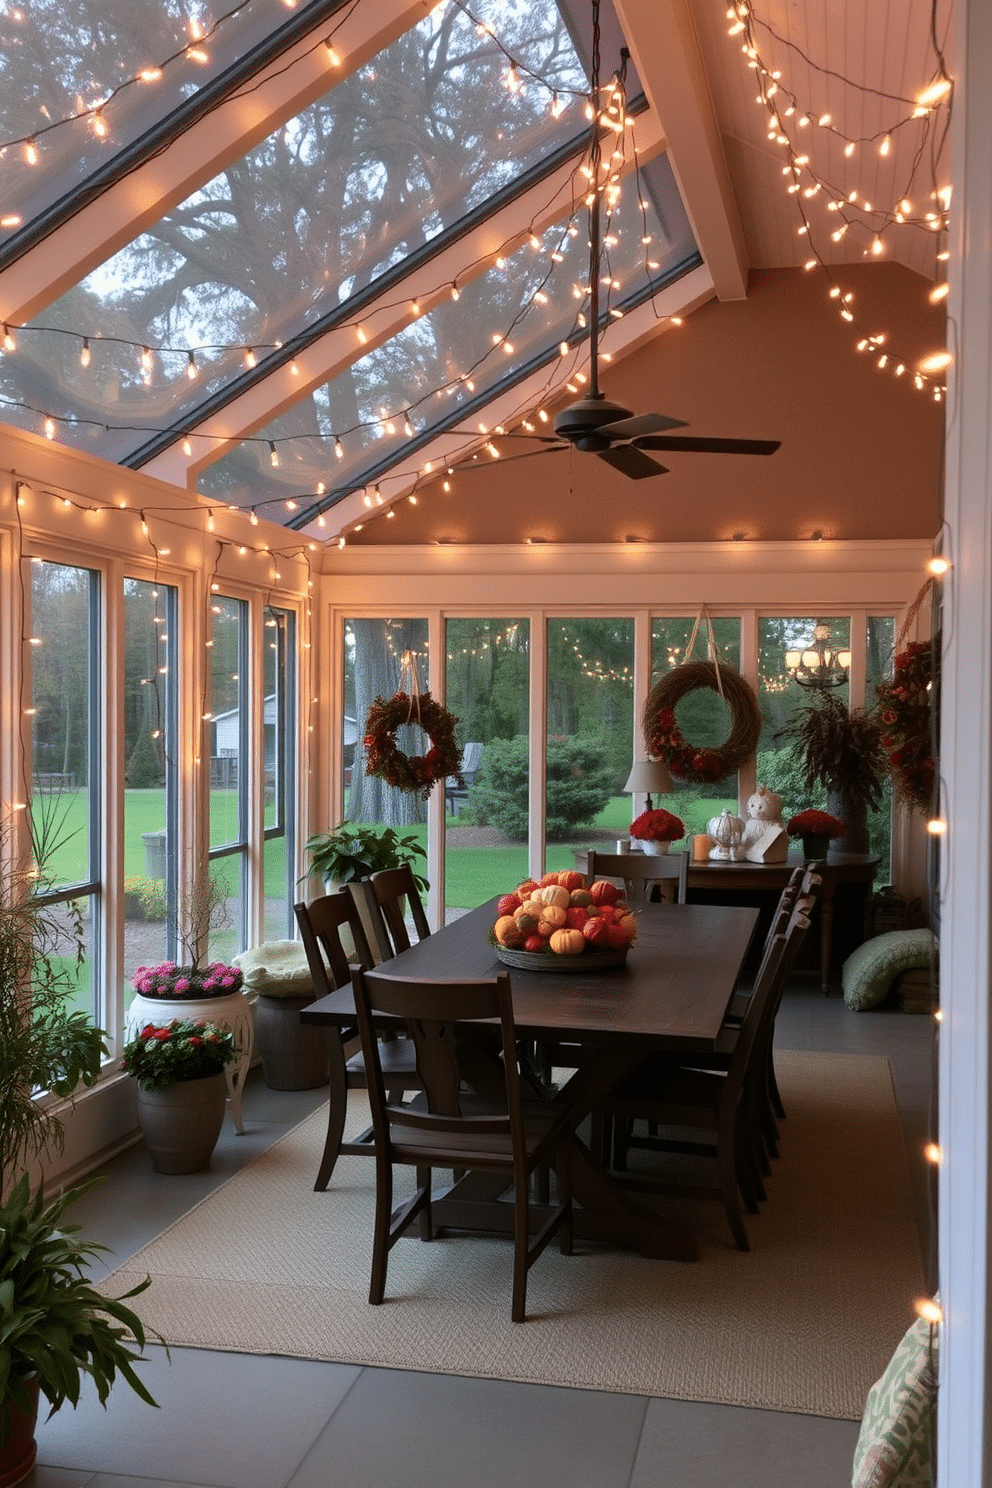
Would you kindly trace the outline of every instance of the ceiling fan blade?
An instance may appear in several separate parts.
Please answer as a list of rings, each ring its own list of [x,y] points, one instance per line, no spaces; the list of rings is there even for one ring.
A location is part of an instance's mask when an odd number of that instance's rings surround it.
[[[770,455],[780,448],[780,441],[770,441],[656,434],[636,439],[636,448],[690,452],[742,454],[747,455]]]
[[[660,433],[664,430],[686,426],[686,421],[654,413],[642,414],[622,419],[600,426],[596,432],[612,439],[636,439],[641,436]]]
[[[625,445],[596,452],[599,458],[612,466],[631,479],[641,479],[667,473],[667,468],[645,455],[633,445]]]

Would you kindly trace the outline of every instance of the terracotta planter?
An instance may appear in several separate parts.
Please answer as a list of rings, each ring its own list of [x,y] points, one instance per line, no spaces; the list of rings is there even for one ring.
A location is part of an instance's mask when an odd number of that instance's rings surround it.
[[[314,1001],[312,991],[306,995],[295,997],[270,997],[259,993],[255,1005],[255,1032],[266,1086],[276,1090],[302,1090],[316,1088],[329,1082],[328,1051],[322,1029],[300,1023],[299,1012]]]
[[[227,1094],[225,1075],[221,1072],[198,1080],[184,1081],[160,1090],[144,1090],[139,1086],[137,1096],[137,1112],[145,1143],[156,1171],[168,1174],[180,1174],[200,1171],[208,1167],[223,1123]]]
[[[11,1403],[10,1432],[6,1441],[0,1449],[0,1488],[12,1488],[26,1479],[31,1473],[36,1456],[37,1446],[34,1435],[37,1417],[39,1394],[39,1381],[35,1378],[27,1380],[27,1386],[32,1402],[31,1410],[24,1411]]]

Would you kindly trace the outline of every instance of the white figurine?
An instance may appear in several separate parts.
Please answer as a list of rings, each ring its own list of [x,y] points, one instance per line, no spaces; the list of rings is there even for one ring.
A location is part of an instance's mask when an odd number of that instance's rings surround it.
[[[781,796],[759,784],[747,803],[748,820],[743,825],[741,844],[744,857],[749,861],[761,863],[774,863],[786,861],[788,853],[788,839],[781,811]]]
[[[733,815],[725,808],[719,816],[710,819],[707,825],[707,832],[714,840],[714,844],[709,853],[709,859],[719,861],[736,861],[741,855],[740,846],[745,824],[739,817]]]

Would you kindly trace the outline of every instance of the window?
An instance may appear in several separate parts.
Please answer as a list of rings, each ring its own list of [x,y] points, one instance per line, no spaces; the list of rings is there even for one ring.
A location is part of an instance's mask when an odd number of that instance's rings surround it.
[[[124,792],[124,914],[126,1001],[131,997],[130,981],[137,966],[154,964],[176,955],[177,831],[177,590],[173,586],[125,577],[123,594],[125,787]]]
[[[35,559],[30,564],[30,643],[29,647],[31,730],[31,836],[42,885],[38,897],[64,917],[65,942],[56,949],[71,964],[78,937],[86,956],[75,977],[75,1001],[100,1023],[103,1010],[98,1001],[100,986],[101,841],[100,816],[101,705],[99,668],[100,574],[85,568]]]

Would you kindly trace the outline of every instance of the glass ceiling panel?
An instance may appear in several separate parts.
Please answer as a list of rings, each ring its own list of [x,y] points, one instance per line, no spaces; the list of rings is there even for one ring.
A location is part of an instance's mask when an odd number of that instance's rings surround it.
[[[449,299],[306,397],[200,474],[198,490],[231,504],[260,507],[274,521],[290,521],[296,508],[286,503],[301,495],[343,494],[365,483],[365,473],[385,460],[401,458],[412,438],[497,386],[513,370],[543,357],[576,329],[585,301],[574,289],[588,282],[588,233],[584,211],[573,221],[545,232],[538,251],[529,243],[507,260],[505,270],[492,269],[465,286],[457,302]],[[645,214],[642,218],[635,181],[629,181],[607,227],[611,305],[642,299],[651,285],[665,282],[697,261],[693,237],[667,160],[662,156],[646,169]],[[438,458],[463,446],[479,425],[475,415],[440,441]],[[582,369],[585,343],[566,364]],[[279,464],[274,467],[270,441],[275,445]],[[645,231],[652,237],[647,250],[642,241]],[[382,494],[388,498],[389,481],[383,480]],[[512,347],[512,360],[499,338]]]
[[[1,359],[0,394],[13,402],[4,415],[37,431],[46,413],[56,420],[56,438],[120,462],[140,447],[151,432],[192,419],[201,401],[242,373],[254,356],[264,370],[265,351],[320,321],[569,140],[585,138],[584,93],[589,84],[554,0],[477,0],[472,14],[492,27],[503,47],[548,83],[506,87],[507,54],[455,5],[439,8],[354,74],[200,189],[52,305],[18,336],[17,354]],[[143,367],[142,346],[154,349]]]
[[[199,0],[159,0],[153,5],[136,0],[33,0],[20,4],[0,0],[0,142],[17,142],[0,147],[0,243],[151,128],[289,21],[292,9],[273,0],[234,0],[211,13]],[[101,107],[102,122],[85,111]]]

